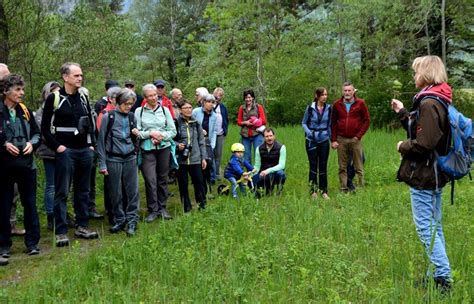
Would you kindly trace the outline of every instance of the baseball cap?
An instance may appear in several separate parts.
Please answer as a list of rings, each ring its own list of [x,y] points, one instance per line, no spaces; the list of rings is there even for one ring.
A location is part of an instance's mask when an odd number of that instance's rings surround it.
[[[165,81],[160,79],[155,81],[154,82],[153,84],[157,87],[160,86],[162,86],[164,87],[165,85]]]

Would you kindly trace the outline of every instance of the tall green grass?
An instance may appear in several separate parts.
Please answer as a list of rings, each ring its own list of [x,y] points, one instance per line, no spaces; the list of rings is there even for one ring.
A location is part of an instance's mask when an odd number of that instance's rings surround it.
[[[51,260],[35,266],[36,271],[22,280],[14,280],[15,265],[0,270],[0,276],[6,280],[0,298],[11,302],[40,303],[60,302],[75,303],[195,302],[199,303],[242,302],[256,303],[319,303],[334,302],[341,303],[390,302],[397,303],[444,302],[472,303],[474,299],[473,205],[474,192],[471,181],[464,180],[456,185],[455,206],[449,205],[449,191],[443,194],[444,210],[444,226],[448,253],[456,281],[452,294],[444,297],[430,286],[424,289],[412,287],[415,280],[422,278],[429,265],[412,223],[408,186],[395,182],[395,174],[400,160],[395,150],[395,143],[404,137],[402,132],[390,133],[382,131],[369,131],[363,142],[366,155],[366,187],[358,190],[355,195],[346,195],[338,193],[337,155],[331,151],[329,163],[329,201],[310,200],[307,183],[308,168],[301,127],[279,127],[276,138],[288,146],[287,169],[288,180],[282,196],[266,197],[257,201],[247,197],[237,201],[224,196],[211,201],[205,211],[183,215],[178,197],[173,198],[170,207],[175,216],[174,221],[140,224],[137,237],[127,239],[124,235],[114,236],[106,234],[101,240],[85,243],[75,242],[71,248],[65,249],[52,248],[48,255]],[[225,161],[230,155],[228,147],[239,138],[236,129],[227,137]]]

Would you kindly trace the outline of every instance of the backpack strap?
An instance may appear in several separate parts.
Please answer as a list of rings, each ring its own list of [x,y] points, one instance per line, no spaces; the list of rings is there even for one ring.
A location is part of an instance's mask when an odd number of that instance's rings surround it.
[[[19,103],[20,106],[23,112],[23,117],[27,120],[25,121],[29,122],[31,117],[30,118],[30,113],[28,109],[24,103]]]
[[[113,112],[113,111],[108,112],[104,111],[105,112],[104,115],[107,114],[108,116],[107,127],[106,125],[105,142],[110,138],[109,137],[110,133],[115,121],[115,115]],[[113,152],[113,147],[114,143],[113,140],[113,136],[111,136],[110,141],[110,152]]]

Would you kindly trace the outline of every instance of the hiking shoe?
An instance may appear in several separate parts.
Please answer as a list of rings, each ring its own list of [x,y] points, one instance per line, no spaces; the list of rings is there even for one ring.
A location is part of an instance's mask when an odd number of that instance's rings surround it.
[[[89,212],[89,219],[103,219],[104,217],[104,215],[99,213],[94,209],[90,211]]]
[[[0,266],[3,266],[8,265],[9,261],[7,258],[0,257]]]
[[[32,255],[38,255],[40,253],[40,249],[35,245],[36,246],[32,246],[28,248],[27,249],[25,252],[26,254],[31,256]]]
[[[88,228],[84,227],[78,226],[75,231],[75,233],[74,233],[76,237],[86,239],[94,239],[98,238],[98,233],[94,231],[90,231]]]
[[[114,234],[124,230],[125,227],[125,223],[121,223],[123,224],[117,224],[113,226],[109,229],[110,233]]]
[[[166,209],[162,209],[160,213],[161,218],[165,220],[171,220],[172,218],[172,217],[168,212]]]
[[[434,280],[436,287],[443,295],[446,294],[450,293],[452,288],[452,279],[444,277],[434,277]]]
[[[10,248],[6,247],[2,247],[4,248],[0,248],[0,257],[2,257],[8,259],[10,256]]]
[[[329,200],[330,198],[327,193],[322,193],[321,197],[326,200]]]
[[[56,235],[56,246],[59,247],[69,246],[69,240],[67,235],[65,234],[60,234]]]
[[[149,223],[150,223],[156,220],[157,219],[159,214],[155,212],[153,212],[149,214],[145,219],[146,222]]]
[[[12,225],[11,228],[11,235],[18,236],[24,236],[26,233],[25,229],[22,229],[18,228],[14,225]]]
[[[127,228],[126,233],[128,237],[134,236],[136,233],[136,224],[134,223],[129,223]]]

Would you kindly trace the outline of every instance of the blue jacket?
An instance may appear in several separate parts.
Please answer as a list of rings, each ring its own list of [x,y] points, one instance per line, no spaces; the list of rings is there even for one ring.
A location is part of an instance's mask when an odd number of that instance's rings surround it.
[[[224,134],[222,135],[227,136],[228,130],[229,120],[228,115],[228,111],[224,104],[223,103],[219,103],[221,104],[219,105],[221,110],[222,120],[222,126],[224,133]]]
[[[217,120],[217,116],[215,112],[213,111],[212,110],[209,119],[209,129],[208,136],[212,149],[215,149],[216,145],[217,133],[216,124]],[[204,117],[204,111],[202,107],[198,107],[198,108],[193,109],[192,116],[193,119],[197,121],[202,125]]]
[[[306,108],[302,122],[302,126],[305,132],[305,136],[307,140],[312,142],[319,143],[329,140],[331,135],[330,121],[331,113],[331,107],[329,104],[325,104],[322,115],[318,111],[315,102],[312,102],[311,105]]]
[[[227,178],[233,177],[239,180],[244,172],[244,168],[246,168],[248,172],[253,170],[253,166],[244,158],[239,158],[235,155],[232,155],[224,171],[224,178],[229,179]]]

